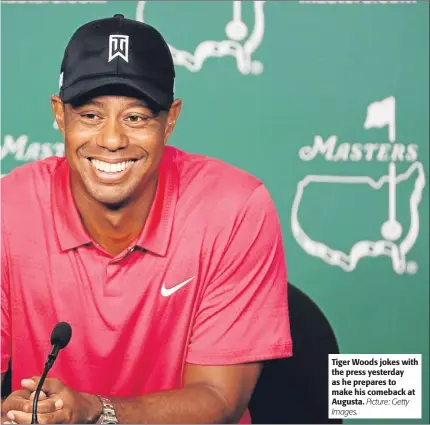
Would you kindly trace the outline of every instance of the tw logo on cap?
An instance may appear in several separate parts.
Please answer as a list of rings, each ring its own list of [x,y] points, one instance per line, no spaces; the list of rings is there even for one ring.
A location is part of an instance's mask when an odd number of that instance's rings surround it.
[[[125,35],[115,35],[109,35],[109,55],[108,62],[112,61],[115,57],[120,57],[128,63],[129,45],[129,36]]]

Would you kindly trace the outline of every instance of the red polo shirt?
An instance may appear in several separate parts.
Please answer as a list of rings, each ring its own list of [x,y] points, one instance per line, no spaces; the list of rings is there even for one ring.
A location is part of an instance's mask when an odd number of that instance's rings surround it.
[[[73,332],[71,342],[60,354],[49,376],[58,378],[75,390],[109,396],[130,397],[181,387],[185,362],[206,365],[223,365],[292,356],[292,348],[288,318],[286,269],[280,225],[272,200],[262,183],[247,173],[215,159],[187,153],[169,146],[164,153],[156,195],[143,231],[134,244],[114,258],[93,242],[83,226],[70,189],[68,164],[65,158],[53,157],[18,167],[1,180],[1,266],[1,372],[7,371],[9,358],[13,359],[13,390],[19,388],[21,379],[41,374],[50,348],[50,333],[59,320],[70,322]]]

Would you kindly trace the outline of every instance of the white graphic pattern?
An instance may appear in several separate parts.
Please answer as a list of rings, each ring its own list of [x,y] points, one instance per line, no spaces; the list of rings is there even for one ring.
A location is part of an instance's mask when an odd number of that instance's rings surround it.
[[[108,62],[112,61],[114,58],[119,57],[128,62],[129,46],[129,36],[125,35],[115,35],[109,35],[109,55]]]
[[[164,297],[168,297],[170,296],[186,285],[196,277],[194,276],[181,283],[170,288],[166,288],[165,284],[164,282],[161,288],[161,295]]]
[[[417,266],[414,262],[406,263],[406,255],[414,245],[419,235],[419,208],[425,183],[425,176],[423,164],[419,162],[413,163],[405,172],[396,176],[396,170],[394,162],[390,162],[388,174],[376,180],[366,176],[307,175],[298,185],[292,208],[291,221],[292,232],[296,240],[307,254],[318,257],[330,265],[337,266],[347,272],[353,271],[361,258],[368,257],[391,256],[394,271],[399,274],[417,272]],[[299,210],[305,188],[311,183],[364,184],[375,190],[382,190],[388,184],[388,220],[381,226],[381,234],[384,239],[375,241],[361,240],[354,244],[348,253],[330,248],[327,244],[312,239],[303,229],[299,220]],[[395,97],[389,97],[379,102],[375,102],[369,105],[364,126],[367,129],[388,126],[390,143],[395,143]],[[402,228],[396,219],[396,185],[412,177],[415,170],[417,174],[412,192],[409,199],[410,225],[407,233],[399,244],[393,243],[402,235]]]
[[[254,25],[250,34],[247,26],[242,19],[242,1],[233,1],[233,11],[232,20],[226,24],[225,31],[228,39],[219,41],[207,40],[202,40],[192,53],[169,45],[176,66],[183,66],[192,72],[197,72],[201,70],[205,61],[212,57],[219,58],[227,56],[232,56],[236,58],[238,70],[244,75],[251,74],[260,74],[264,71],[262,62],[252,60],[252,55],[260,45],[264,36],[265,22],[263,8],[265,1],[253,1],[254,11]],[[143,1],[139,1],[137,5],[136,16],[136,21],[145,22],[145,18],[144,14],[146,7],[150,4],[155,4],[155,2]]]
[[[390,143],[394,143],[396,134],[395,123],[395,98],[391,96],[379,102],[375,102],[369,105],[364,126],[365,129],[388,127],[388,134]],[[381,229],[381,233],[384,238],[393,241],[398,239],[402,233],[402,227],[396,218],[396,166],[393,160],[389,165],[388,175],[389,179],[388,183],[389,187],[388,212],[388,219],[383,225]]]

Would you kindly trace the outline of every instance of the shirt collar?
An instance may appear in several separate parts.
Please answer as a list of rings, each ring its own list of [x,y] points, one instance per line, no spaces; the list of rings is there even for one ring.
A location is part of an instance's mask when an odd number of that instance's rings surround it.
[[[83,224],[72,193],[70,185],[70,168],[66,158],[63,158],[54,173],[52,181],[52,205],[54,222],[61,248],[63,251],[75,248],[85,244],[91,243],[92,241]]]
[[[155,254],[162,256],[166,255],[170,240],[178,195],[179,174],[175,162],[175,149],[171,147],[166,147],[163,156],[159,171],[159,177],[156,191],[150,211],[143,230],[137,240],[136,245]],[[52,205],[54,222],[61,248],[64,251],[88,244],[93,242],[83,224],[72,193],[70,183],[70,168],[65,157],[55,171],[52,180]]]

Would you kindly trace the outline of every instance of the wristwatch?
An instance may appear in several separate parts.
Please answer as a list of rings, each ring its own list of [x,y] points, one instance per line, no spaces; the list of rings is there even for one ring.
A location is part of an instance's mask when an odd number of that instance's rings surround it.
[[[104,397],[98,396],[102,404],[102,412],[96,424],[118,424],[118,422],[113,405],[111,404],[110,400]]]

